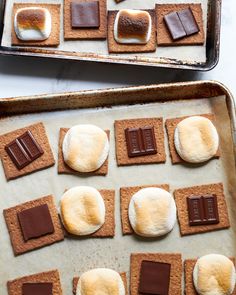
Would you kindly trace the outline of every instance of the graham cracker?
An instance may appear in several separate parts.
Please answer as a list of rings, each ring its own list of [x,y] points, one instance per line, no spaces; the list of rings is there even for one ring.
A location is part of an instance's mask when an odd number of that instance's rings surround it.
[[[14,3],[13,7],[12,18],[12,30],[11,35],[12,41],[12,45],[21,46],[32,46],[55,47],[59,45],[60,43],[60,13],[61,5],[59,4],[50,4],[42,3],[44,4],[34,3]],[[51,33],[48,39],[40,41],[25,41],[18,39],[14,29],[14,18],[16,13],[18,9],[23,8],[27,8],[34,7],[40,7],[48,9],[51,15],[52,21],[52,26]]]
[[[139,295],[138,289],[139,287],[139,282],[141,266],[142,261],[146,260],[148,261],[166,263],[171,264],[170,277],[169,294],[174,295],[182,295],[181,289],[182,290],[181,282],[182,276],[182,258],[181,254],[177,253],[170,253],[172,254],[164,253],[137,253],[131,254],[130,277],[130,295]]]
[[[156,25],[155,14],[154,10],[144,10],[146,11],[150,14],[152,21],[152,27],[151,36],[149,42],[146,44],[123,44],[117,43],[115,39],[114,38],[114,26],[115,18],[118,12],[119,11],[109,11],[108,14],[108,49],[109,53],[128,53],[149,52],[154,52],[156,49],[157,44],[156,39]]]
[[[150,185],[140,186],[128,187],[124,187],[120,188],[120,205],[121,215],[122,231],[123,235],[129,234],[133,234],[134,232],[130,224],[128,213],[129,205],[131,199],[133,195],[141,189],[148,187],[154,187],[161,188],[167,191],[169,191],[169,185],[167,184],[164,184],[160,185]]]
[[[123,281],[125,289],[125,294],[128,295],[127,279],[126,274],[125,272],[121,272],[120,275]],[[79,277],[74,277],[72,282],[73,288],[73,294],[76,295],[76,291],[79,279]]]
[[[203,45],[205,41],[205,37],[203,23],[203,13],[202,9],[201,4],[195,4],[189,3],[191,4],[156,4],[155,8],[157,23],[157,42],[158,46],[170,46],[191,45]],[[173,40],[164,20],[164,16],[172,12],[179,11],[183,9],[186,9],[190,7],[192,11],[200,30],[199,32],[190,36],[187,36],[181,39],[177,40]]]
[[[104,176],[107,175],[108,171],[108,157],[102,166],[97,170],[92,172],[84,173],[76,171],[69,167],[65,162],[63,157],[62,146],[64,138],[69,128],[60,128],[59,137],[58,157],[58,174],[66,174],[85,175],[100,175]],[[105,130],[106,134],[107,132],[108,139],[110,139],[110,132],[109,130]]]
[[[54,157],[47,137],[45,128],[42,122],[41,122],[7,133],[0,136],[0,155],[2,162],[6,178],[8,180],[14,179],[31,173],[40,170],[53,166],[55,163]],[[17,168],[5,150],[5,146],[15,139],[19,136],[25,133],[27,130],[31,131],[35,139],[44,151],[44,154],[20,170]]]
[[[64,240],[64,235],[58,215],[58,213],[52,195],[49,195],[44,197],[27,202],[4,210],[3,211],[4,216],[9,233],[13,249],[15,256],[33,250]],[[47,204],[49,209],[53,224],[54,228],[54,233],[50,234],[37,238],[31,239],[25,242],[23,236],[17,213],[22,211],[26,209],[32,208],[43,204]]]
[[[66,40],[81,39],[106,39],[107,37],[107,1],[105,0],[99,0],[100,25],[99,28],[72,28],[71,21],[71,0],[64,0],[64,39]],[[78,0],[78,2],[88,2],[92,0],[90,0]]]
[[[9,295],[22,295],[22,285],[25,283],[51,283],[53,284],[53,288],[52,295],[62,295],[62,291],[59,273],[58,270],[51,270],[53,271],[44,272],[27,276],[12,280],[7,282],[7,286],[8,292]]]
[[[142,118],[138,119],[133,119],[119,120],[114,122],[115,128],[116,154],[117,162],[117,166],[123,166],[137,164],[165,163],[166,159],[165,149],[164,142],[164,137],[163,118]],[[137,128],[145,126],[153,126],[155,135],[157,149],[157,153],[152,155],[147,155],[129,158],[128,154],[125,135],[125,128]]]
[[[194,267],[197,261],[197,259],[188,259],[184,261],[184,265],[185,281],[185,295],[198,295],[198,294],[194,286],[193,279],[193,273]],[[233,257],[229,257],[229,258],[234,264],[235,266],[235,260]],[[235,288],[232,294],[232,295],[236,295],[236,288]]]
[[[110,237],[114,237],[115,235],[115,190],[109,190],[103,189],[99,191],[104,201],[106,212],[105,217],[105,221],[103,225],[100,229],[93,233],[84,237],[94,237],[99,238]],[[68,237],[79,237],[75,235],[74,235],[65,230],[65,235]],[[84,236],[80,236],[80,238],[83,237]]]
[[[224,194],[223,187],[223,183],[215,183],[217,184],[212,184],[190,187],[188,188],[178,189],[174,191],[174,196],[177,208],[178,219],[180,227],[180,232],[182,236],[200,233],[208,232],[221,229],[225,229],[230,227],[230,223],[228,215],[227,206]],[[217,196],[217,200],[219,217],[219,224],[202,225],[198,225],[190,226],[189,223],[187,203],[187,197],[193,195],[207,195],[210,194],[214,194]]]
[[[172,164],[186,163],[178,154],[175,147],[174,139],[174,135],[176,127],[181,121],[192,116],[185,116],[183,117],[175,118],[171,119],[167,119],[165,123],[166,131],[167,131],[169,147]],[[215,116],[212,114],[201,114],[203,115],[198,115],[209,119],[215,126],[216,124]],[[214,157],[212,158],[218,159],[220,156],[220,149],[218,149],[218,150]],[[190,164],[192,163],[187,163]]]

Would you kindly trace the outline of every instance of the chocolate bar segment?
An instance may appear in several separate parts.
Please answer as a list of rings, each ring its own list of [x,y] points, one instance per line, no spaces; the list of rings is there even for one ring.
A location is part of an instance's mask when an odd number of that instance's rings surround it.
[[[170,275],[171,265],[167,263],[155,262],[151,261],[147,261],[143,260],[141,266],[139,285],[139,293],[144,294],[168,295],[169,293]]]
[[[129,157],[133,157],[146,155],[155,154],[157,153],[156,142],[155,138],[154,129],[153,127],[145,126],[147,127],[139,128],[126,128],[125,131],[126,142],[127,146],[128,154]]]
[[[187,36],[190,36],[199,32],[200,30],[192,11],[190,7],[177,12],[172,12],[164,16],[164,20],[171,35],[173,39],[173,40],[177,40],[183,38]]]
[[[42,149],[36,141],[33,136],[31,132],[29,130],[25,132],[25,133],[18,137],[7,145],[6,144],[5,149],[11,159],[15,165],[19,170],[23,168],[28,165],[43,154],[44,153]]]
[[[198,33],[200,30],[198,25],[194,17],[192,10],[189,8],[182,10],[178,12],[178,15],[181,22],[183,26],[187,36],[189,36],[193,34]]]
[[[22,295],[53,295],[53,284],[51,283],[23,283],[22,288]]]
[[[30,158],[18,140],[16,139],[9,144],[5,146],[5,149],[12,161],[19,170],[23,168],[28,165],[31,161]]]
[[[27,153],[32,161],[36,159],[42,155],[43,154],[43,150],[42,149],[36,141],[33,136],[31,132],[29,130],[26,132],[18,138],[19,141],[21,145]]]
[[[208,196],[191,196],[187,198],[187,203],[189,220],[189,224],[190,226],[199,225],[204,225],[215,224],[219,223],[219,216],[218,212],[217,199],[216,195],[210,195]]]
[[[42,205],[38,206],[28,209],[24,210],[18,213],[18,218],[22,232],[25,242],[29,240],[34,238],[38,238],[45,235],[54,233],[54,228],[52,220],[49,209],[47,204]]]
[[[98,28],[100,25],[99,1],[95,1],[81,2],[76,1],[72,1],[71,4],[71,22],[72,28]]]
[[[187,35],[177,13],[178,12],[173,12],[169,14],[164,16],[164,19],[170,33],[173,39],[173,40],[177,40],[186,36],[188,36]]]

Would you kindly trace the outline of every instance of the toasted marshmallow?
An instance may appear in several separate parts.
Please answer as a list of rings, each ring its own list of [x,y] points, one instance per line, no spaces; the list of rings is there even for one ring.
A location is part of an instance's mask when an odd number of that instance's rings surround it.
[[[61,211],[62,221],[67,231],[75,235],[80,235],[80,236],[92,234],[102,227],[105,221],[105,206],[104,201],[99,191],[92,187],[84,186],[78,186],[70,189],[66,191],[63,195],[61,199]]]
[[[175,224],[176,220],[176,207],[175,202],[173,198],[170,193],[160,188],[149,187],[147,188],[143,188],[133,195],[130,201],[128,213],[130,223],[133,229],[138,235],[146,237],[154,237],[161,236],[166,234],[172,230]]]
[[[14,22],[14,27],[17,38],[23,41],[42,41],[48,39],[51,33],[52,21],[50,12],[46,8],[34,7],[30,7],[28,8],[22,8],[18,10],[15,15]]]
[[[204,117],[200,116],[194,116],[185,119],[180,122],[175,129],[174,140],[175,147],[179,155],[184,161],[192,163],[201,163],[206,161],[212,158],[217,152],[219,145],[219,137],[216,129],[212,122],[208,119]]]
[[[125,289],[124,284],[120,275],[115,271],[111,269],[103,268],[96,268],[98,269],[93,269],[82,274],[79,279],[76,291],[76,295],[112,295],[125,295]]]
[[[193,273],[193,279],[195,288],[199,295],[231,295],[235,287],[236,280],[235,273],[235,269],[234,265],[230,259],[222,255],[216,254],[210,254],[201,257],[197,261],[194,268]]]
[[[152,28],[152,22],[150,14],[146,11],[126,9],[122,9],[117,13],[114,24],[114,37],[116,42],[124,44],[146,44],[150,40]]]
[[[79,172],[91,172],[96,170],[100,168],[108,157],[109,149],[109,141],[107,135],[103,130],[98,127],[94,125],[88,125],[76,125],[69,129],[64,138],[62,147],[64,160],[68,166],[75,170]]]

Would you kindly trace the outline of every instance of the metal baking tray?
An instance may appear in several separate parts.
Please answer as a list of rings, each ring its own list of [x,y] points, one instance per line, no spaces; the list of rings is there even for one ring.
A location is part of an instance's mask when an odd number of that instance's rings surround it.
[[[63,290],[65,295],[72,295],[72,278],[93,267],[108,267],[129,274],[129,264],[130,254],[136,252],[153,252],[182,253],[182,259],[192,258],[209,253],[219,253],[228,256],[236,256],[235,246],[236,238],[236,171],[235,167],[236,135],[236,122],[234,101],[230,91],[218,82],[206,81],[165,84],[112,89],[83,91],[70,93],[43,95],[0,99],[0,134],[40,121],[44,123],[55,158],[57,160],[59,128],[81,123],[92,123],[111,131],[111,146],[109,158],[109,171],[107,176],[94,176],[82,177],[75,175],[58,175],[56,166],[7,182],[1,164],[0,169],[1,186],[0,195],[0,210],[49,194],[53,194],[57,205],[64,190],[77,185],[91,185],[99,189],[116,189],[116,207],[115,211],[116,223],[115,237],[106,239],[83,238],[77,239],[66,239],[62,242],[14,257],[3,215],[0,213],[0,242],[1,246],[0,257],[1,264],[0,275],[0,285],[1,295],[7,295],[6,281],[30,274],[56,269],[60,272]],[[177,222],[172,232],[168,236],[157,239],[148,240],[131,236],[122,236],[119,207],[119,188],[125,186],[169,183],[171,192],[177,188],[223,181],[231,225],[230,229],[211,232],[192,236],[180,237],[179,228]],[[117,167],[115,156],[114,131],[113,125],[115,119],[161,116],[165,119],[185,115],[201,114],[211,112],[216,115],[216,121],[221,140],[221,159],[213,160],[199,167],[192,168],[184,165],[172,165],[170,160],[166,133],[165,136],[165,147],[168,161],[164,164]]]
[[[99,62],[124,64],[133,65],[151,66],[169,68],[182,69],[186,69],[204,71],[210,70],[216,66],[219,60],[220,40],[221,10],[222,0],[206,0],[208,8],[206,38],[206,62],[186,61],[177,59],[154,57],[145,56],[145,54],[136,56],[135,54],[127,56],[119,55],[112,55],[70,51],[61,51],[54,49],[49,50],[37,48],[19,48],[0,46],[0,54],[5,55],[27,56],[42,57],[70,60],[75,60]],[[4,26],[4,16],[6,0],[0,0],[0,41],[2,41]],[[118,10],[119,6],[117,6]]]

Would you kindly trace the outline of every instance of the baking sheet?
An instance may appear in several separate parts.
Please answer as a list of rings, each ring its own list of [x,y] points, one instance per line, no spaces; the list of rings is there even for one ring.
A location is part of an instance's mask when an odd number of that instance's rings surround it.
[[[62,5],[61,14],[61,44],[56,49],[64,51],[90,53],[100,54],[104,56],[108,55],[107,42],[106,40],[95,40],[64,41],[63,32],[63,0],[47,0],[49,1],[41,0],[6,0],[6,4],[4,22],[4,28],[1,46],[11,47],[11,19],[13,3],[59,3]],[[116,56],[129,57],[140,56],[149,58],[150,62],[158,60],[156,59],[168,58],[175,59],[187,62],[206,62],[206,45],[202,46],[185,46],[163,47],[157,47],[156,52],[149,53],[127,54],[109,54],[109,57]],[[164,4],[169,3],[201,3],[202,5],[203,12],[204,30],[206,35],[207,19],[207,14],[208,0],[145,0],[147,1],[139,0],[125,0],[117,5],[115,0],[107,0],[108,10],[118,10],[123,8],[144,9],[154,9],[156,3]],[[56,48],[44,48],[50,51]]]
[[[195,257],[209,253],[219,253],[230,256],[235,256],[235,229],[236,191],[236,177],[230,128],[230,122],[225,102],[225,95],[217,98],[153,103],[143,105],[121,106],[110,108],[72,110],[15,116],[2,119],[0,126],[0,134],[40,121],[45,124],[54,155],[57,160],[59,127],[69,127],[81,123],[90,123],[98,125],[102,128],[111,130],[111,148],[109,158],[109,172],[106,177],[98,176],[81,177],[73,175],[57,175],[57,166],[6,183],[2,166],[0,166],[1,189],[0,194],[0,210],[49,194],[54,194],[58,207],[61,195],[65,189],[78,185],[90,185],[99,189],[104,188],[116,189],[116,236],[112,239],[96,239],[92,238],[66,239],[62,242],[16,257],[14,257],[3,215],[0,215],[0,243],[1,247],[0,256],[1,265],[0,278],[0,285],[1,295],[7,295],[6,281],[21,276],[57,268],[60,272],[64,294],[72,295],[72,278],[91,268],[98,267],[108,267],[120,271],[126,271],[129,275],[129,268],[130,254],[134,252],[179,252],[183,254],[183,259]],[[217,182],[223,182],[230,216],[231,226],[230,230],[224,230],[184,237],[180,237],[178,222],[171,233],[165,237],[157,239],[146,240],[133,236],[122,236],[120,219],[119,202],[119,187],[126,186],[169,183],[171,191],[178,188]],[[209,113],[213,112],[216,116],[218,130],[220,135],[222,157],[218,160],[212,160],[201,167],[191,168],[181,165],[172,165],[170,160],[167,139],[165,135],[165,144],[167,156],[167,163],[159,164],[123,167],[117,167],[115,157],[114,132],[113,124],[115,119],[134,118],[149,117],[164,117],[164,119],[189,115]]]

